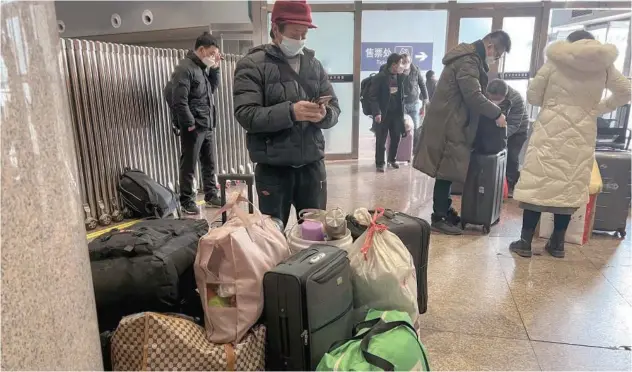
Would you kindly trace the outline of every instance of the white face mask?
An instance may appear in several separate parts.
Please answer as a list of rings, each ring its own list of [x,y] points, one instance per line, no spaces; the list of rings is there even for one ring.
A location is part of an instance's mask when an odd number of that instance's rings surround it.
[[[280,47],[286,57],[293,57],[297,55],[302,51],[305,46],[305,40],[300,40],[292,39],[287,37],[283,37],[281,44],[280,42]]]
[[[494,57],[488,57],[490,56],[486,57],[486,62],[488,65],[492,65],[496,63],[497,61],[498,60]]]
[[[216,62],[215,58],[211,57],[205,57],[202,61],[207,67],[212,68],[216,67],[217,62]]]

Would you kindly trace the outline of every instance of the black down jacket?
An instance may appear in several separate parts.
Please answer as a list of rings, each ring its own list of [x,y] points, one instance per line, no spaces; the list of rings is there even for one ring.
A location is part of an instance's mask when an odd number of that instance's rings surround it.
[[[300,166],[322,160],[325,155],[325,142],[322,130],[333,127],[338,121],[340,110],[338,102],[326,72],[320,62],[315,58],[312,50],[304,49],[304,54],[300,56],[300,75],[309,87],[315,97],[309,96],[297,83],[281,50],[276,45],[268,44],[253,48],[237,63],[234,79],[234,111],[237,121],[247,130],[247,144],[252,162],[278,166]],[[329,95],[333,97],[328,106],[325,118],[320,123],[298,122],[293,119],[292,104],[302,100],[310,101],[315,98]]]
[[[214,128],[216,124],[216,112],[213,101],[213,95],[217,89],[219,84],[219,68],[215,69],[208,69],[193,51],[189,51],[186,57],[179,62],[172,74],[170,81],[165,89],[166,94],[170,85],[172,94],[170,107],[173,112],[173,119],[176,120],[180,129],[184,130],[189,127],[196,126],[204,128]]]

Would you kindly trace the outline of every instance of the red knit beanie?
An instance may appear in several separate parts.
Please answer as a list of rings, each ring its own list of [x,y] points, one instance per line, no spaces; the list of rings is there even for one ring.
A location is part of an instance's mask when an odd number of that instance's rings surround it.
[[[307,4],[306,0],[277,0],[274,4],[271,17],[271,23],[284,24],[286,23],[304,25],[310,28],[316,28],[316,26],[312,24],[311,7]]]

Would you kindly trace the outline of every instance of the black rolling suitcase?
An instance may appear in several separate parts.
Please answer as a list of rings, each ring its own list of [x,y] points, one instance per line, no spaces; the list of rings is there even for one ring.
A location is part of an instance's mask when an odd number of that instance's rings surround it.
[[[353,317],[353,297],[350,266],[346,251],[328,245],[315,245],[292,256],[264,275],[264,314],[267,331],[266,360],[266,370],[310,371],[314,370],[333,342],[352,337]]]
[[[428,298],[427,279],[427,271],[430,236],[430,226],[428,222],[420,218],[414,217],[403,213],[387,210],[384,215],[377,221],[387,226],[389,230],[399,237],[411,254],[416,270],[418,298],[418,307],[421,315],[427,311]],[[367,226],[360,225],[353,216],[347,215],[348,226],[354,241],[366,230]]]
[[[597,196],[594,223],[593,229],[599,231],[615,231],[621,238],[625,238],[626,234],[626,227],[631,205],[632,181],[631,166],[632,168],[632,153],[628,151],[622,151],[598,149],[595,154],[600,171],[603,183],[603,191]]]
[[[504,150],[496,154],[491,155],[472,153],[465,183],[463,189],[461,205],[461,224],[464,229],[467,224],[482,225],[484,234],[489,233],[492,225],[499,221],[502,206],[503,194],[503,186],[507,162],[507,152]]]

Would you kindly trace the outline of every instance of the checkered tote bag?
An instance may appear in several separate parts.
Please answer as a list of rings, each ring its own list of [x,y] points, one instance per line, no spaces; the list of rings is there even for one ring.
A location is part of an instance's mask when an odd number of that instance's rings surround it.
[[[260,371],[264,369],[265,326],[258,325],[251,329],[239,344],[213,344],[207,340],[204,328],[183,317],[147,312],[126,317],[122,319],[112,338],[112,370],[129,371]]]

